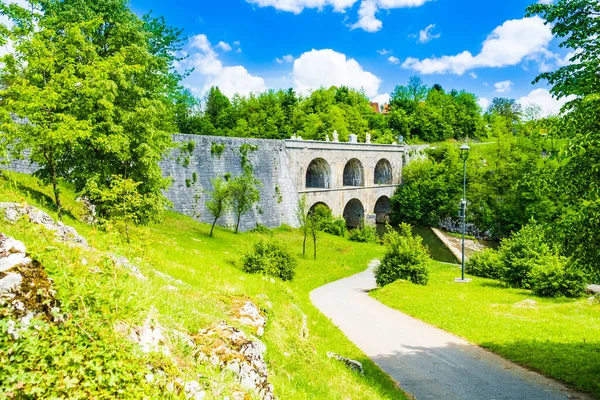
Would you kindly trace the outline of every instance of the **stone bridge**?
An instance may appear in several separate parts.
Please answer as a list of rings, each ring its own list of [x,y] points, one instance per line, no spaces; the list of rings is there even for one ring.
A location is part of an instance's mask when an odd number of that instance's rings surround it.
[[[405,150],[404,146],[359,143],[286,140],[286,147],[298,194],[306,196],[308,206],[312,208],[319,204],[324,204],[332,211],[333,216],[344,216],[349,227],[357,227],[364,223],[371,224],[387,222],[390,211],[390,199],[402,180],[402,170]]]

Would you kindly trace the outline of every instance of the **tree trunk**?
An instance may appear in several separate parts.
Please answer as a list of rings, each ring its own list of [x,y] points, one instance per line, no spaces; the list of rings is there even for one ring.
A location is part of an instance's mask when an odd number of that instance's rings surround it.
[[[317,257],[317,239],[316,234],[313,234],[313,240],[314,256],[315,261]]]
[[[49,164],[50,174],[56,206],[57,206],[58,219],[62,222],[62,207],[60,197],[60,190],[58,186],[55,163],[54,162],[52,153],[51,152],[48,158]]]
[[[219,217],[215,218],[212,224],[212,226],[210,232],[210,237],[213,237],[213,231],[218,218]]]
[[[238,232],[241,216],[241,214],[238,214],[237,219],[235,231],[234,233],[237,234]]]
[[[305,256],[306,252],[306,246],[307,236],[307,232],[305,228],[304,232],[303,247],[303,256]]]

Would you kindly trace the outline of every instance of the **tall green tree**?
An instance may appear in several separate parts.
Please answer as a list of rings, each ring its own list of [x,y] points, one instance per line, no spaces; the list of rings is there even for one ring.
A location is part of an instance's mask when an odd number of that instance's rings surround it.
[[[260,183],[251,172],[245,171],[244,173],[232,179],[232,180],[229,184],[229,189],[231,196],[231,201],[232,209],[234,213],[236,221],[235,229],[235,233],[238,233],[240,223],[242,216],[248,213],[260,199],[260,195],[258,187]]]
[[[208,236],[212,237],[215,225],[217,221],[226,211],[230,207],[231,197],[231,192],[229,186],[229,182],[220,177],[211,180],[213,186],[212,190],[207,193],[209,198],[206,203],[207,208],[213,217],[213,222],[211,226],[210,235]]]

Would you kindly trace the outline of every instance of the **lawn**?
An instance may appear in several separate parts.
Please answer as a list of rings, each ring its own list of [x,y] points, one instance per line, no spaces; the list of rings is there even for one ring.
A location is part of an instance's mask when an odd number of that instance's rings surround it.
[[[504,288],[498,281],[474,277],[470,284],[459,284],[452,282],[460,273],[460,267],[435,262],[431,269],[430,282],[426,287],[399,281],[372,292],[373,297],[387,305],[466,339],[520,364],[562,381],[579,390],[590,393],[600,399],[600,306],[598,302],[592,303],[586,298],[576,300],[566,299],[548,299],[535,296],[530,291]]]
[[[282,228],[266,233],[243,233],[236,235],[226,229],[216,228],[214,239],[208,236],[210,226],[169,211],[161,223],[145,228],[134,228],[132,242],[128,245],[117,234],[96,229],[77,221],[83,210],[67,184],[62,187],[67,217],[64,222],[75,227],[96,250],[91,252],[54,242],[37,227],[25,222],[10,225],[0,217],[0,231],[23,241],[35,258],[40,260],[54,281],[64,309],[72,315],[86,335],[103,338],[114,334],[113,327],[116,321],[142,322],[154,307],[162,326],[192,333],[223,320],[233,324],[230,304],[237,298],[249,298],[267,313],[268,321],[263,340],[267,347],[266,357],[269,369],[269,380],[274,385],[276,395],[282,399],[400,399],[407,398],[393,381],[372,362],[311,304],[308,294],[311,290],[324,284],[364,270],[371,259],[381,257],[382,246],[354,243],[342,238],[320,234],[318,260],[301,257],[302,237],[296,230]],[[241,255],[250,249],[254,242],[264,237],[285,242],[299,260],[295,280],[288,282],[243,273],[239,268]],[[25,201],[46,210],[55,218],[48,187],[40,187],[36,179],[25,175],[11,174],[12,179],[0,178],[0,201]],[[189,355],[175,348],[178,366],[183,375],[207,377],[205,382],[218,381],[221,397],[235,391],[237,385],[229,373],[222,374],[208,366],[198,366]],[[141,281],[122,271],[107,270],[100,255],[107,252],[125,256],[137,264],[149,280]],[[365,368],[365,376],[350,371],[342,364],[327,357],[328,350],[361,361]],[[154,270],[182,280],[185,284],[177,290]],[[308,337],[300,335],[304,319],[308,328]]]

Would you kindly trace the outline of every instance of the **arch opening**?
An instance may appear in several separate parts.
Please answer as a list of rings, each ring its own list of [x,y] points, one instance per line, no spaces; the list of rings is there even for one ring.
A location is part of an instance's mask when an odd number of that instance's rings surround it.
[[[360,200],[356,199],[351,199],[346,205],[343,212],[343,216],[346,221],[346,225],[350,228],[362,227],[364,218],[364,209],[363,205]]]
[[[331,209],[326,203],[322,202],[315,202],[310,208],[308,212],[308,214],[312,214],[316,211],[320,213],[321,214],[326,214],[331,215],[332,213]]]
[[[390,219],[391,208],[390,199],[386,196],[381,196],[377,201],[375,205],[374,212],[376,216],[376,224],[382,224],[389,223]]]
[[[343,186],[365,186],[364,181],[364,169],[362,163],[358,159],[354,158],[349,160],[346,164],[344,168],[343,179]]]
[[[331,169],[327,161],[322,158],[316,158],[310,162],[306,172],[306,177],[305,188],[323,188],[327,189],[331,188]]]
[[[393,177],[391,163],[385,158],[380,160],[376,165],[374,173],[374,180],[375,184],[393,184]]]

